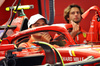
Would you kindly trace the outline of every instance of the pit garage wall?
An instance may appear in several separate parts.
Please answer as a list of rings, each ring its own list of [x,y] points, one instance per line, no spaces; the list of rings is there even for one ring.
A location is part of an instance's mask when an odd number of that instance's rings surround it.
[[[63,16],[63,12],[66,7],[71,4],[76,4],[81,6],[84,10],[85,11],[90,8],[90,7],[95,5],[99,7],[100,7],[100,0],[54,0],[55,4],[55,16],[54,23],[65,23],[65,20]],[[86,17],[87,18],[81,21],[81,26],[82,26],[84,30],[88,31],[90,24],[90,19],[91,21],[93,14],[94,16],[94,11],[89,12],[91,13]],[[46,0],[46,8],[48,19],[49,21],[49,0]],[[45,17],[45,14],[44,11],[45,13],[44,8],[44,0],[41,0],[42,6],[42,13]]]

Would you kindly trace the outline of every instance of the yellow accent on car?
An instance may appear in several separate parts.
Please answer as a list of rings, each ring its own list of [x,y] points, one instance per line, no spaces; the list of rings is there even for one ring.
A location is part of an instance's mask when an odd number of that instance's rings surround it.
[[[86,38],[86,33],[83,33],[84,38]]]
[[[75,56],[76,56],[74,50],[72,50],[72,55]]]

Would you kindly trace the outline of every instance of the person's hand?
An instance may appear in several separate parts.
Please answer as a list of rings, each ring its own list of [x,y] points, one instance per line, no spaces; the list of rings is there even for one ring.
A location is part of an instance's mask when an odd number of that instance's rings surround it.
[[[51,39],[51,37],[48,32],[40,32],[32,35],[35,37],[32,37],[36,40],[34,41],[43,41],[49,43]]]
[[[51,37],[48,32],[43,32],[41,38],[42,41],[49,43],[51,39]]]
[[[70,34],[71,34],[72,38],[76,37],[75,36],[79,31],[79,24],[74,23],[76,22],[71,21],[71,23],[73,27],[73,29]]]
[[[61,47],[55,44],[53,45],[52,46],[56,48]]]

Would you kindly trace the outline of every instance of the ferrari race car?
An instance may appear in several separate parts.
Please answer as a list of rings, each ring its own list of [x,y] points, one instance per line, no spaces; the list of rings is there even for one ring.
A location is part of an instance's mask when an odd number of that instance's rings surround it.
[[[71,27],[71,25],[69,24],[55,24],[50,26],[49,25],[45,26],[38,27],[34,29],[33,28],[31,29],[25,30],[12,35],[8,37],[3,40],[0,46],[1,47],[0,50],[1,50],[0,53],[0,58],[1,62],[0,60],[1,65],[16,66],[25,66],[42,65],[52,65],[57,66],[55,65],[64,66],[71,66],[80,65],[93,64],[89,66],[95,65],[96,62],[100,62],[99,55],[100,46],[98,45],[92,45],[94,46],[90,45],[80,44],[75,44],[72,38],[69,33],[66,29],[67,28]],[[58,32],[62,34],[64,39],[54,43],[58,45],[61,46],[61,47],[56,48],[54,47],[50,44],[43,42],[38,42],[40,41],[32,42],[39,45],[44,49],[44,51],[40,52],[42,51],[22,51],[25,49],[35,49],[38,47],[22,48],[17,48],[13,45],[16,44],[18,44],[24,41],[24,40],[21,41],[17,43],[17,40],[24,37],[37,32],[45,32],[43,31],[54,32]],[[60,43],[64,44],[62,45],[58,44]],[[70,63],[72,62],[78,62],[76,63]],[[65,38],[66,40],[64,43]],[[55,29],[58,28],[60,29]],[[66,45],[69,44],[71,45]]]
[[[1,37],[0,43],[1,41],[0,48],[0,66],[100,66],[100,57],[99,59],[100,53],[100,45],[95,45],[100,42],[98,41],[100,40],[96,41],[95,42],[94,37],[99,37],[95,34],[93,34],[91,33],[88,35],[90,40],[92,40],[88,43],[84,44],[76,44],[69,33],[68,29],[73,27],[72,26],[71,24],[55,24],[43,26],[29,29],[25,29],[26,30],[19,31],[19,25],[17,24],[20,24],[20,25],[20,29],[23,29],[23,28],[28,26],[24,24],[28,24],[27,23],[27,19],[23,22],[25,23],[17,23],[16,24],[15,26],[7,25],[7,27],[4,32],[4,26],[1,26],[1,32],[4,33]],[[19,48],[16,46],[23,42],[27,42],[29,38],[28,37],[32,34],[38,33],[39,32],[48,32],[52,36],[56,34],[57,33],[59,33],[61,36],[55,39],[59,39],[59,41],[55,41],[50,43],[51,44],[44,42],[37,41],[31,42],[40,46],[37,47],[21,48]],[[100,12],[99,14],[100,9],[96,6],[93,6],[82,15],[83,18],[85,18],[91,9],[92,10],[96,10],[97,12],[97,13],[93,18],[89,32],[96,32],[94,31],[93,30],[93,26],[96,27],[94,23],[99,24],[100,18]],[[27,51],[30,49],[35,49],[37,48],[44,48],[40,51]],[[54,44],[58,45],[60,46],[56,48],[52,46]],[[6,33],[7,31],[10,32],[12,31],[12,34],[8,35],[10,33]],[[95,29],[97,30],[96,34],[99,30]],[[23,21],[18,21],[21,22]],[[21,26],[21,24],[23,25]],[[92,36],[90,35],[92,34]],[[8,30],[9,29],[11,30]],[[94,36],[95,35],[97,36]]]

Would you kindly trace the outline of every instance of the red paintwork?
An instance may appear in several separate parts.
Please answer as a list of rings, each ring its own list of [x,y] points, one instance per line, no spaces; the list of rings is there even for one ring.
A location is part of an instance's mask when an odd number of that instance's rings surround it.
[[[15,33],[19,32],[24,19],[28,17],[25,16],[20,16],[15,19],[13,21],[11,25],[17,25],[17,27],[18,28],[14,29],[14,33]]]
[[[100,48],[99,44],[98,46],[95,46],[91,47],[91,45],[82,45],[84,46],[70,47],[62,47],[56,48],[60,53],[64,61],[64,63],[74,62],[78,61],[82,61],[84,59],[89,56],[95,56],[93,57],[98,58],[100,53],[99,54]],[[22,36],[30,34],[36,31],[45,30],[53,30],[61,32],[64,34],[65,34],[65,36],[69,38],[70,41],[71,39],[70,44],[73,45],[74,44],[75,45],[73,40],[71,36],[70,37],[70,33],[69,35],[67,31],[66,28],[63,27],[68,25],[69,26],[71,25],[69,24],[62,24],[58,25],[60,24],[56,25],[58,24],[49,26],[48,25],[35,28],[30,29],[23,31],[17,33],[11,36],[7,37],[7,38],[11,43],[15,40]],[[16,52],[18,57],[21,57],[33,55],[33,56],[36,55],[44,55],[45,57],[45,53],[43,51],[42,53],[36,52],[30,52],[26,51],[28,52],[22,51],[24,52]],[[67,32],[67,34],[65,33]],[[56,29],[57,28],[59,29]]]
[[[100,53],[99,54],[100,46],[97,46],[91,47],[91,45],[84,45],[82,46],[78,47],[80,46],[74,47],[66,47],[58,48],[56,49],[60,52],[65,63],[72,62],[81,61],[87,57],[88,56],[94,56],[95,58],[99,57]],[[74,53],[71,52],[74,51]],[[71,56],[71,54],[72,54],[72,55]],[[74,56],[74,54],[75,54],[75,55]]]
[[[11,36],[7,37],[8,40],[12,43],[15,39],[18,39],[21,36],[27,35],[36,31],[41,31],[41,30],[55,30],[55,31],[59,31],[66,35],[65,35],[68,39],[70,41],[71,45],[74,45],[75,43],[71,36],[69,33],[66,28],[68,28],[67,25],[69,26],[72,26],[70,24],[62,24],[63,25],[59,24],[58,26],[57,25],[51,25],[50,27],[48,24],[47,26],[41,26],[42,27],[32,28],[33,29],[25,30],[26,31],[19,32]],[[56,29],[56,28],[59,28],[59,29]],[[66,27],[66,28],[65,28]]]
[[[11,24],[12,25],[18,26],[14,29],[13,30],[13,34],[19,32],[20,30],[24,19],[28,17],[25,16],[19,16],[14,19],[13,20]],[[5,25],[6,25],[6,23],[2,24]],[[7,22],[7,24],[8,24],[8,23]]]
[[[4,44],[0,45],[0,51],[9,50],[10,49],[14,49],[14,45],[12,44]]]

